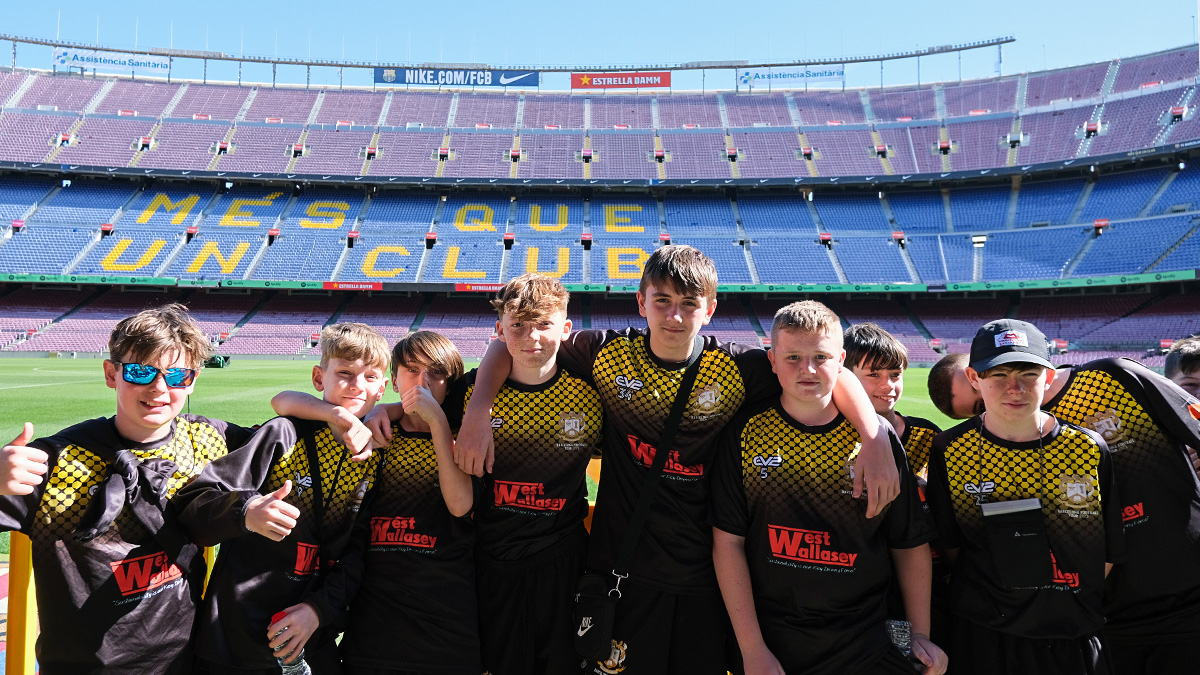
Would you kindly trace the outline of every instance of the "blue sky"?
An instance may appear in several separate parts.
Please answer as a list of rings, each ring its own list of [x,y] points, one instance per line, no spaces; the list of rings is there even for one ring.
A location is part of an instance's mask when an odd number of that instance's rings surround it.
[[[931,2],[896,2],[814,3],[801,0],[739,3],[669,2],[634,5],[564,1],[501,3],[466,0],[444,3],[291,0],[279,3],[218,0],[200,3],[128,1],[120,3],[37,3],[0,0],[0,32],[94,43],[98,28],[101,45],[162,46],[264,55],[397,62],[453,61],[504,64],[563,63],[660,63],[696,60],[809,58],[867,54],[1014,35],[1018,42],[1003,49],[1005,75],[1129,56],[1196,42],[1196,4],[1190,0],[1159,0],[1147,12],[1129,11],[1130,2],[1055,3],[1038,0]],[[922,82],[958,80],[959,58],[947,55],[920,60]],[[963,79],[990,77],[994,74],[995,48],[964,53],[960,62]],[[883,76],[884,84],[912,83],[918,79],[915,60],[887,63]],[[880,85],[879,66],[875,64],[847,66],[847,87]],[[51,60],[48,48],[19,44],[17,66],[48,68]],[[733,88],[733,71],[709,71],[702,80],[707,88]],[[237,80],[237,64],[211,62],[209,79]],[[242,72],[245,81],[271,81],[270,67],[247,65]],[[313,85],[337,85],[337,69],[313,69]],[[279,82],[304,83],[304,68],[280,68]],[[700,73],[678,73],[676,87],[701,88]],[[200,78],[200,63],[176,63],[174,75]],[[369,85],[370,72],[346,70],[345,84]],[[567,75],[547,75],[543,88],[566,89]],[[0,43],[0,63],[10,64],[11,43]]]

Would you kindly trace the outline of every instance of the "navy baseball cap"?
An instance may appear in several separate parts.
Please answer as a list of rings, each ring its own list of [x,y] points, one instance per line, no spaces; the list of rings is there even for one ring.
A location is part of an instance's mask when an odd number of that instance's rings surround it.
[[[1012,363],[1027,363],[1036,364],[1048,368],[1054,368],[1048,357],[1049,353],[1048,344],[1044,334],[1032,324],[1017,320],[1004,319],[990,322],[980,328],[973,339],[970,354],[970,367],[980,373],[997,366]]]

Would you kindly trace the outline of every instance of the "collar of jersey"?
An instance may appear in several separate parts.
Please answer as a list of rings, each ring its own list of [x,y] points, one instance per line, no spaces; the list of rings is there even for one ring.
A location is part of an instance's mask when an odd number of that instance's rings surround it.
[[[663,370],[670,371],[682,371],[703,355],[705,341],[703,336],[698,335],[693,339],[693,351],[686,360],[681,362],[665,361],[653,353],[650,344],[650,329],[648,328],[641,332],[642,346],[651,364]]]
[[[549,379],[544,382],[537,384],[528,384],[517,382],[511,379],[507,379],[504,386],[519,392],[528,393],[534,393],[544,391],[553,387],[558,381],[562,375],[564,368],[560,365],[556,363],[556,371]]]
[[[115,416],[108,419],[113,435],[125,448],[139,452],[143,452],[151,450],[167,445],[174,439],[177,429],[178,417],[172,419],[169,425],[170,427],[169,431],[166,435],[159,439],[142,443],[135,442],[122,436],[115,425]]]
[[[1039,449],[1050,445],[1056,441],[1061,431],[1061,422],[1057,417],[1052,415],[1055,424],[1050,431],[1040,439],[1035,439],[1028,441],[1018,442],[1008,441],[1000,438],[988,430],[977,417],[972,419],[976,422],[976,431],[987,441],[992,444],[1006,449],[1019,450]]]
[[[806,434],[820,434],[829,432],[841,425],[845,420],[844,415],[840,412],[828,423],[816,426],[804,424],[794,419],[783,407],[781,401],[776,401],[773,406],[778,415],[789,425]]]

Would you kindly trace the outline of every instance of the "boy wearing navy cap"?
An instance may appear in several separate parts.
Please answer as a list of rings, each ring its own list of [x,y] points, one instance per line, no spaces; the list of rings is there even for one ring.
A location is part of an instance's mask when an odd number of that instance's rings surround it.
[[[1044,335],[1033,325],[1011,319],[984,324],[973,340],[966,376],[987,411],[937,436],[933,446],[927,495],[944,547],[955,564],[950,590],[950,610],[955,616],[951,648],[952,672],[976,675],[1003,675],[1008,673],[1100,675],[1113,672],[1100,630],[1105,620],[1100,604],[1106,574],[1125,552],[1121,514],[1107,445],[1099,434],[1062,422],[1040,408],[1054,374]]]

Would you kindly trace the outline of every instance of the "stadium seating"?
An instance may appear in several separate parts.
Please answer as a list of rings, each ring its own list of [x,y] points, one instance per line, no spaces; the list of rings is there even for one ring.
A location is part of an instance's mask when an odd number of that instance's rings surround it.
[[[585,110],[584,96],[546,95],[526,95],[521,128],[527,129],[542,129],[549,125],[565,129],[583,129],[584,125]]]

